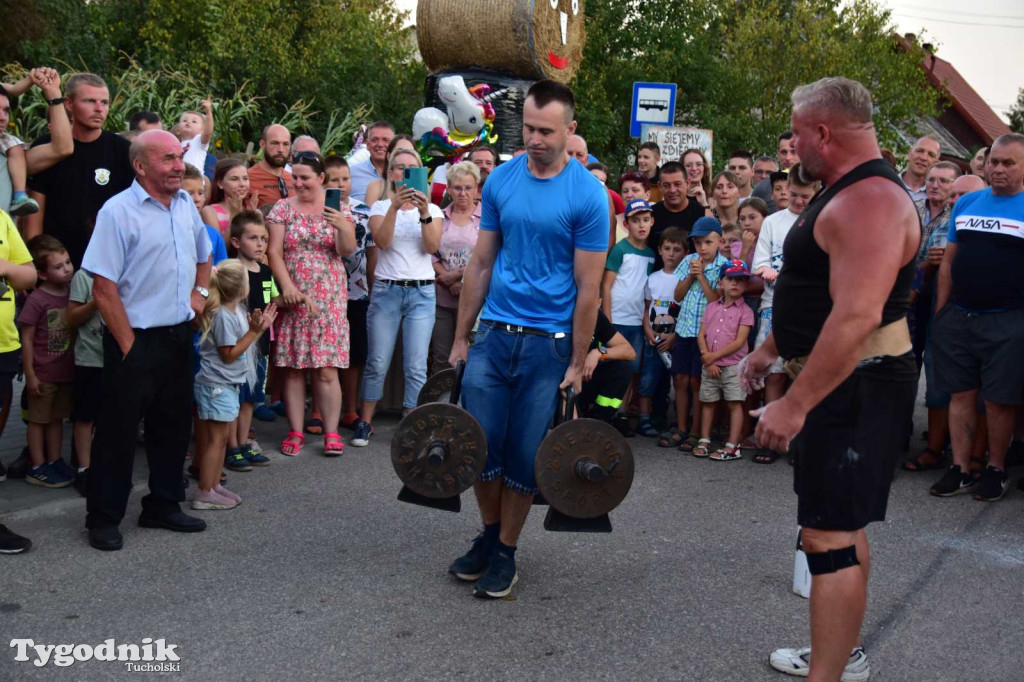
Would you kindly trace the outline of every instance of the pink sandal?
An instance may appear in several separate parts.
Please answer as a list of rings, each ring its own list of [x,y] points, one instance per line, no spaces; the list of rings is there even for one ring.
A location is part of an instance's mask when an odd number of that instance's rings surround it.
[[[323,452],[324,456],[340,456],[344,451],[344,445],[340,435],[336,432],[324,434],[324,448]]]
[[[304,444],[305,438],[301,432],[289,431],[287,436],[282,442],[280,446],[280,450],[283,455],[295,457],[299,455]]]

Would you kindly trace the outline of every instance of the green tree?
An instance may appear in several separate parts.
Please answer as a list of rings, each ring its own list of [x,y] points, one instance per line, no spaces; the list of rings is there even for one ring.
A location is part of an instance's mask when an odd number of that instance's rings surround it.
[[[23,65],[60,62],[112,76],[138,67],[149,73],[183,72],[215,99],[231,99],[244,83],[249,97],[260,97],[262,121],[246,134],[258,133],[260,125],[278,119],[300,101],[316,114],[310,132],[325,135],[332,113],[339,119],[361,107],[375,117],[409,122],[422,101],[423,67],[414,57],[414,43],[403,25],[407,18],[388,0],[163,0],[27,0],[33,6],[18,11],[35,20],[12,54]],[[199,106],[190,86],[188,98],[177,102],[178,112]],[[65,26],[72,26],[74,39],[65,44]]]
[[[752,0],[738,4],[696,0],[684,3],[658,0],[637,3],[614,0],[588,0],[588,36],[585,61],[575,80],[579,101],[581,130],[596,153],[604,154],[612,164],[622,164],[639,143],[627,137],[632,81],[675,82],[679,87],[675,124],[714,129],[715,168],[721,168],[730,150],[744,148],[760,153],[774,153],[777,134],[789,127],[790,94],[795,86],[833,74],[861,80],[872,92],[876,105],[876,124],[883,144],[898,145],[897,126],[905,126],[919,115],[934,114],[937,96],[920,67],[923,54],[918,48],[897,48],[889,13],[870,0],[841,3],[837,0]]]
[[[1009,126],[1014,132],[1024,134],[1024,88],[1019,88],[1017,99],[1013,106],[1008,110]]]

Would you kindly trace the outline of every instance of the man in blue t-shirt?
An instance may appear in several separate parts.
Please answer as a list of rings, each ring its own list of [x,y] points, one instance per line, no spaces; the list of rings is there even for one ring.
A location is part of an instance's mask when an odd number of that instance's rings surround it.
[[[990,188],[962,196],[957,202],[950,217],[948,241],[939,273],[932,341],[936,382],[941,390],[951,393],[949,424],[954,463],[931,489],[933,495],[946,497],[973,491],[975,500],[992,501],[1000,499],[1010,485],[1004,461],[1013,431],[1014,409],[1024,401],[1024,272],[1019,265],[1024,261],[1024,134],[1005,134],[993,143],[986,165]],[[989,464],[978,481],[969,472],[969,456],[979,394],[985,402],[989,443]]]
[[[544,79],[531,86],[523,108],[523,137],[528,152],[494,169],[483,188],[480,235],[465,274],[451,361],[468,360],[462,387],[463,403],[484,428],[488,447],[486,468],[474,487],[485,529],[467,554],[454,562],[449,571],[462,580],[476,580],[475,595],[494,598],[507,596],[517,579],[513,553],[537,490],[533,462],[557,403],[559,390],[572,385],[579,395],[584,363],[596,322],[600,284],[608,242],[608,200],[604,187],[582,164],[570,162],[566,142],[575,131],[573,92],[563,84]],[[469,333],[480,313],[480,324],[470,351]]]

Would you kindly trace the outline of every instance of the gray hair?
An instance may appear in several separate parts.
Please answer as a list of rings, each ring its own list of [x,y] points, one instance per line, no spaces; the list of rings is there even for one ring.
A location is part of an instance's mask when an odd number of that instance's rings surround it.
[[[1024,134],[1016,133],[1008,133],[1000,136],[992,143],[992,147],[1010,144],[1016,144],[1024,146]]]
[[[931,166],[928,171],[929,175],[932,170],[949,170],[954,172],[954,179],[960,177],[962,173],[961,169],[954,163],[950,161],[939,161]]]
[[[809,107],[836,114],[859,123],[871,123],[873,108],[871,93],[859,82],[841,77],[827,77],[810,84],[799,86],[793,91],[791,98],[794,109]]]
[[[447,172],[447,182],[451,184],[461,177],[472,176],[478,186],[481,180],[480,172],[478,166],[474,163],[470,161],[464,161],[450,167]]]
[[[320,146],[317,140],[313,137],[309,135],[301,135],[292,140],[292,147],[294,152],[296,147],[302,143],[307,142],[312,142],[315,147],[315,151],[320,154]]]

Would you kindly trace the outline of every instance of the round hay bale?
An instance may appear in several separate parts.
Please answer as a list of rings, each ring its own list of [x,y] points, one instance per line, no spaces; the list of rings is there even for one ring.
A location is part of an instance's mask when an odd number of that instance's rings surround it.
[[[458,75],[463,77],[467,87],[483,84],[490,85],[493,92],[507,88],[506,93],[491,101],[495,111],[494,133],[499,137],[495,146],[501,154],[511,154],[516,149],[523,146],[522,127],[522,111],[527,92],[535,80],[521,78],[497,71],[474,68],[445,71],[429,75],[426,80],[425,91],[426,106],[435,107],[443,111],[445,107],[437,92],[437,83],[440,78],[450,75]]]
[[[432,72],[477,67],[499,70],[527,78],[546,78],[564,82],[570,81],[582,61],[585,38],[583,0],[419,0],[417,8],[417,36],[420,52],[424,62]]]

